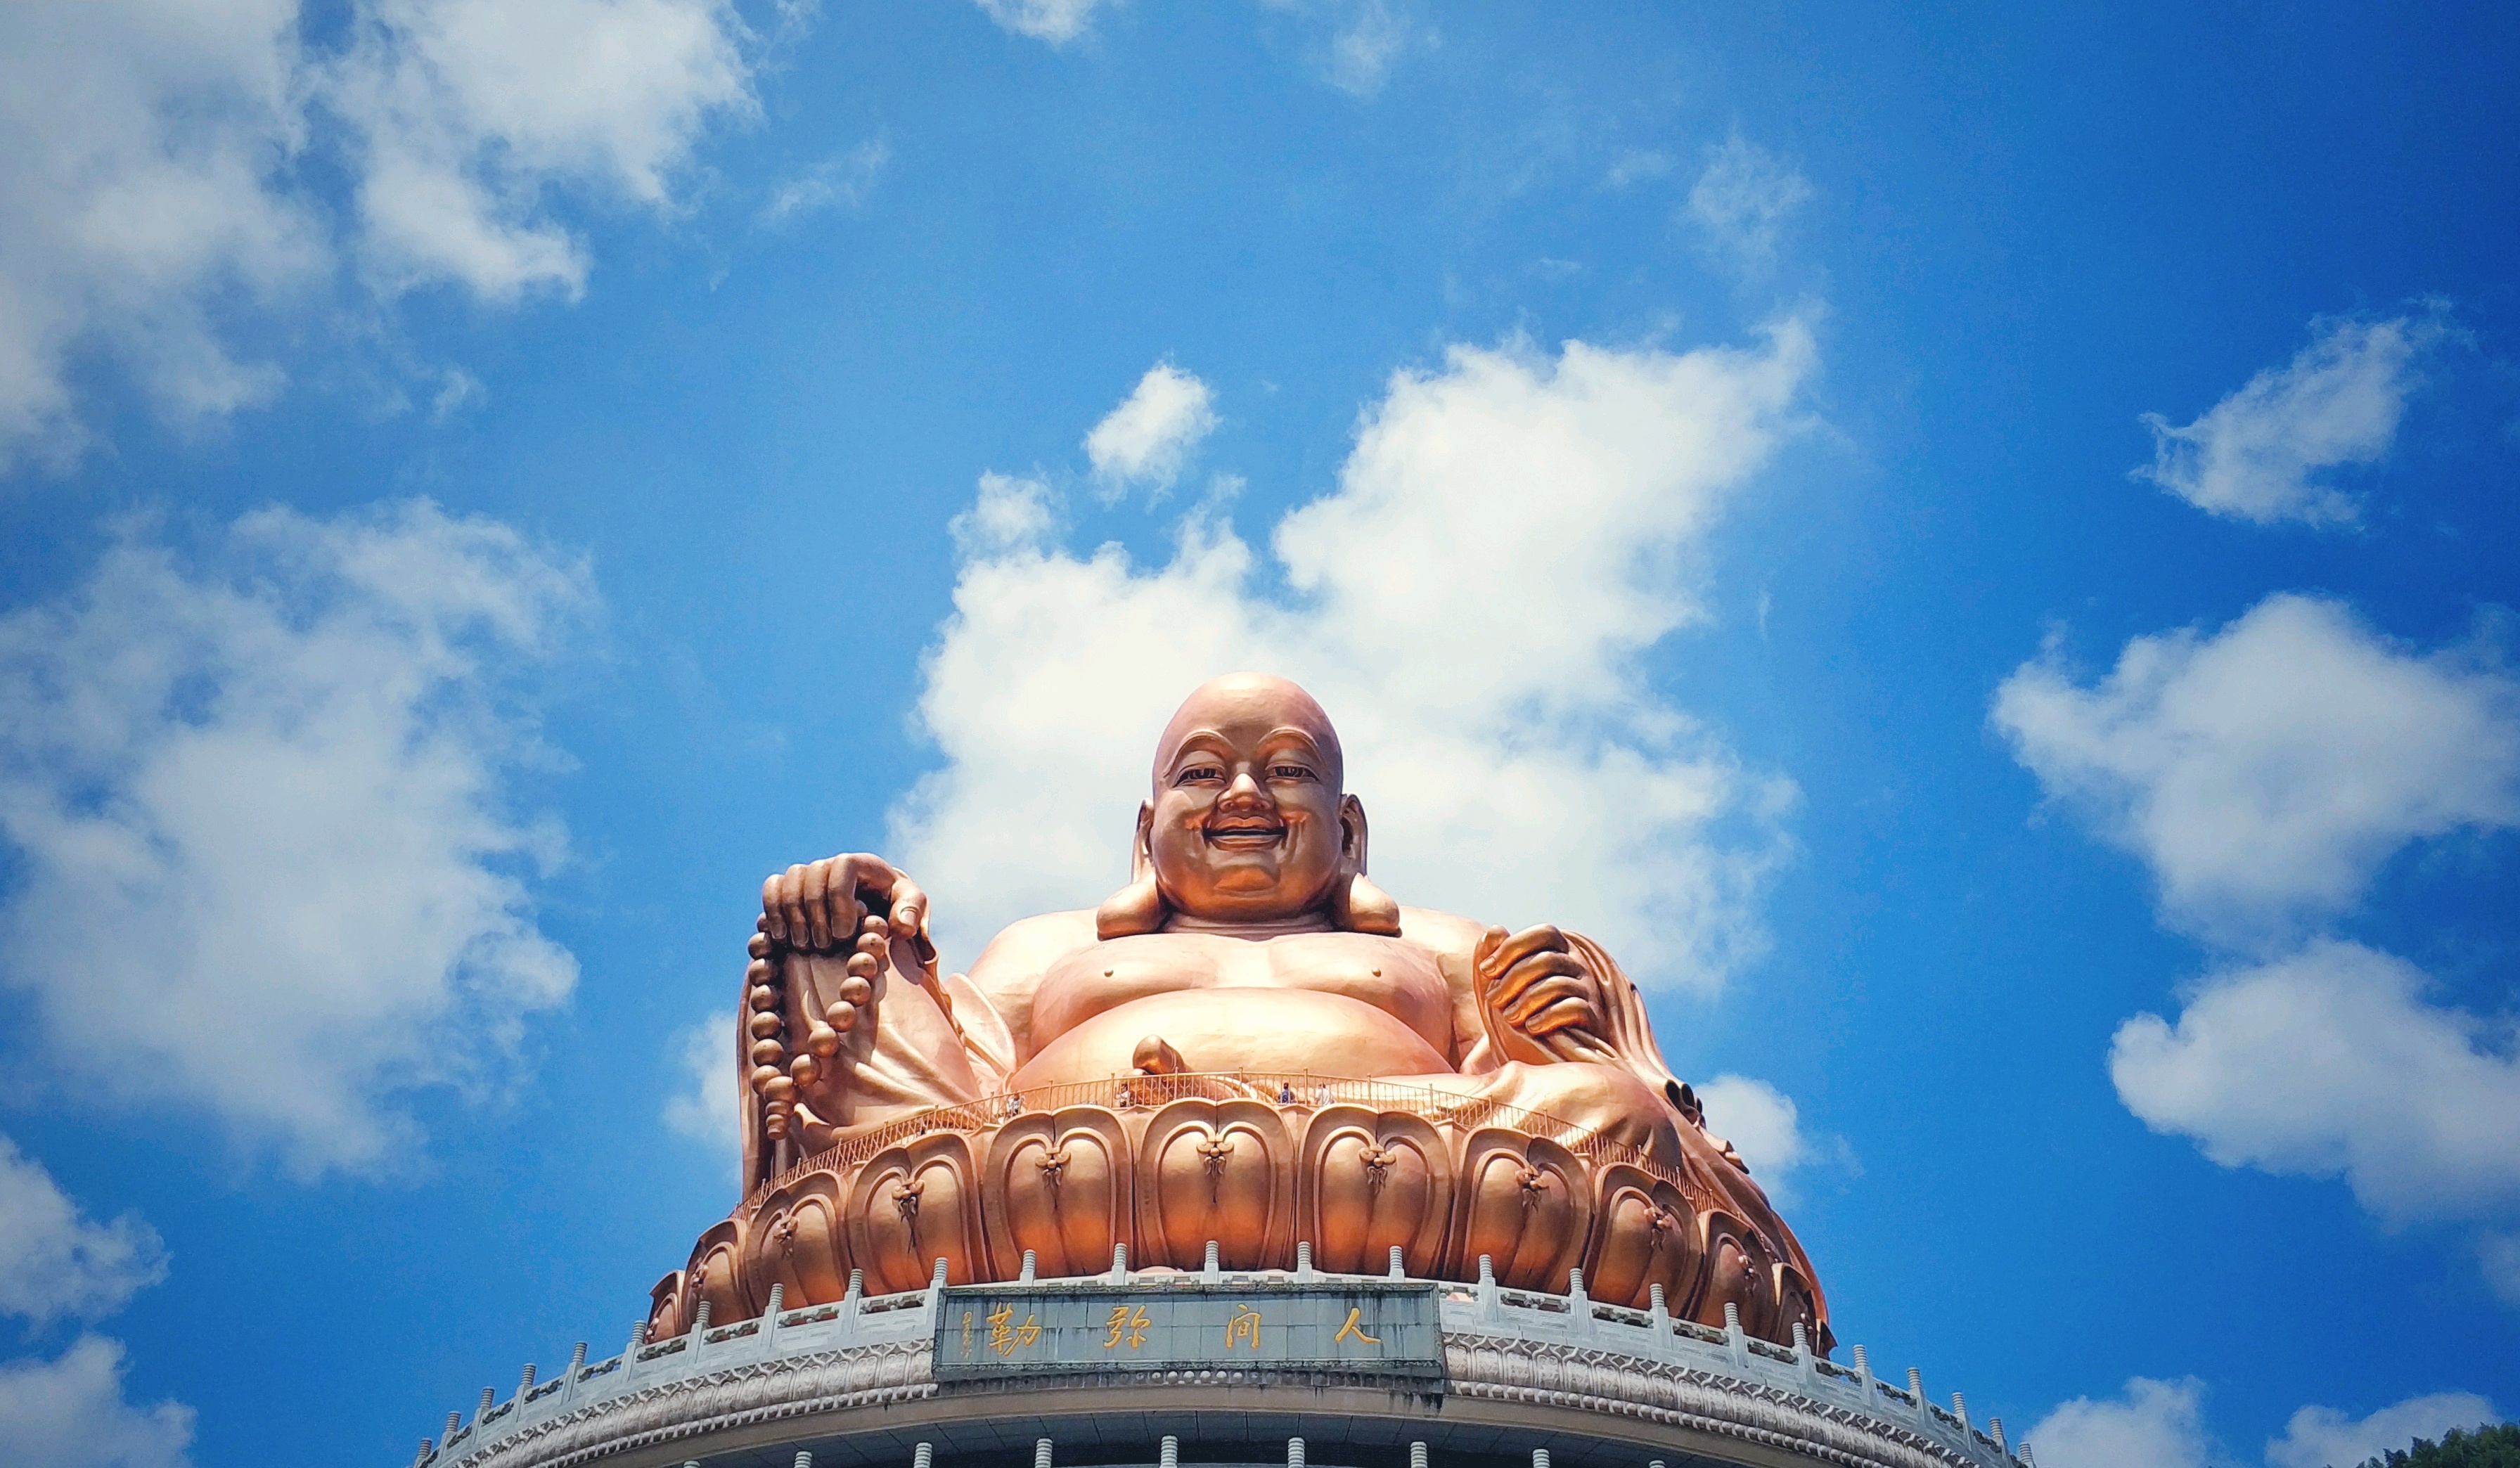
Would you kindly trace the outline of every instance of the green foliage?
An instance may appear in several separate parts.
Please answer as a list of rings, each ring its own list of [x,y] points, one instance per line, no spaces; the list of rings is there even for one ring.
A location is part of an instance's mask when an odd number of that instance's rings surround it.
[[[2520,1424],[2504,1424],[2468,1431],[2453,1428],[2437,1444],[2428,1440],[2416,1440],[2409,1450],[2392,1450],[2364,1462],[2359,1468],[2520,1468]]]

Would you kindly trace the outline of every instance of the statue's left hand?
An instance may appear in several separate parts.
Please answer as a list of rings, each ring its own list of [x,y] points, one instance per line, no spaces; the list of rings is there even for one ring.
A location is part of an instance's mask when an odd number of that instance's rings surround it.
[[[1599,982],[1558,927],[1544,924],[1510,936],[1503,927],[1490,927],[1474,952],[1473,962],[1492,1015],[1506,1026],[1526,1036],[1562,1059],[1600,1059],[1612,1053],[1603,1041]]]
[[[921,887],[881,858],[865,854],[846,854],[792,867],[766,879],[762,889],[763,930],[776,942],[800,952],[829,953],[853,944],[866,914],[881,904],[891,933],[924,949],[927,901]]]

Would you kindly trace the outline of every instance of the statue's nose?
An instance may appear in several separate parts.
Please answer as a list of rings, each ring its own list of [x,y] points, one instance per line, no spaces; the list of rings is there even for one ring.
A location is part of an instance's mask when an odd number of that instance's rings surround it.
[[[1239,772],[1221,797],[1219,802],[1256,802],[1263,798],[1262,789],[1249,770],[1245,769]]]

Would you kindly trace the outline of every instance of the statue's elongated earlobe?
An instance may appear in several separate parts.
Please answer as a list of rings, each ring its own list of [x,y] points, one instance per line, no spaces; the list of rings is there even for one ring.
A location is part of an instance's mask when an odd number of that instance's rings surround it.
[[[1330,893],[1330,916],[1337,929],[1396,937],[1401,932],[1398,904],[1365,875],[1369,828],[1362,803],[1353,794],[1341,799],[1342,846],[1340,875]]]
[[[1097,912],[1098,940],[1160,932],[1168,912],[1154,875],[1148,841],[1152,805],[1142,803],[1132,857],[1132,882],[1104,900]]]
[[[1332,915],[1335,926],[1343,930],[1397,937],[1401,932],[1399,904],[1360,872],[1333,893]]]
[[[1150,876],[1135,882],[1106,898],[1097,911],[1097,938],[1102,940],[1160,931],[1166,914],[1160,891]]]

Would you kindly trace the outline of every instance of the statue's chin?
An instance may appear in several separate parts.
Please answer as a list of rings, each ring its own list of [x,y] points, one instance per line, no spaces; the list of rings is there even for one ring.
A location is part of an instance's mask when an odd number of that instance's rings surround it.
[[[1333,931],[1335,924],[1328,912],[1319,909],[1277,912],[1256,915],[1242,914],[1207,916],[1175,909],[1169,912],[1164,925],[1167,931],[1265,937],[1299,933]]]
[[[1294,929],[1310,925],[1330,926],[1327,892],[1274,881],[1242,888],[1221,882],[1170,885],[1159,879],[1157,885],[1176,925],[1215,930],[1244,927]]]

